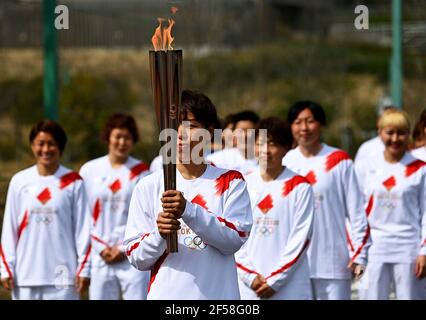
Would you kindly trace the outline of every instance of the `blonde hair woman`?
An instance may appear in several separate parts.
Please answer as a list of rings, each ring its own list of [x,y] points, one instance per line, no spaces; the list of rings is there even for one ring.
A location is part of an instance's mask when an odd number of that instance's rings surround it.
[[[364,192],[371,235],[372,244],[368,252],[369,262],[365,274],[360,283],[360,299],[388,299],[392,282],[394,286],[397,299],[425,299],[426,253],[426,214],[426,163],[413,157],[407,150],[410,136],[410,123],[406,113],[397,109],[384,115],[379,122],[379,135],[385,146],[385,150],[373,157],[366,159],[356,167],[357,172]]]

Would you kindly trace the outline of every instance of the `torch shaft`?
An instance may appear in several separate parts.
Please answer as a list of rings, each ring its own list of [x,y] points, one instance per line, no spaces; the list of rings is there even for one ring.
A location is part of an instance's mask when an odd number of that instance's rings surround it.
[[[182,50],[170,50],[168,51],[150,51],[150,60],[151,82],[158,124],[161,131],[165,129],[173,129],[177,132],[179,121],[179,112],[181,93],[181,82],[182,54]],[[169,139],[168,141],[161,141],[162,149],[164,184],[165,190],[176,190],[176,159],[172,157],[176,155],[177,142],[174,136],[167,135]],[[178,252],[178,243],[177,232],[172,232],[167,238],[167,252]],[[162,147],[167,143],[170,143],[172,148],[170,156],[167,150]]]

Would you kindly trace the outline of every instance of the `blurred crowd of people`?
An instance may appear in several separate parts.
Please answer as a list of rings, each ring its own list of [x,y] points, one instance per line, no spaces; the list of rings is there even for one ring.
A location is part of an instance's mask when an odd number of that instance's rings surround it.
[[[11,291],[13,299],[79,299],[87,289],[92,300],[195,299],[283,299],[351,300],[351,283],[357,281],[360,299],[379,300],[388,299],[392,290],[398,299],[426,299],[426,109],[413,127],[406,112],[394,107],[382,108],[377,120],[377,136],[361,145],[353,162],[348,153],[323,141],[322,133],[328,122],[322,105],[312,101],[298,101],[289,108],[287,119],[272,117],[262,118],[248,110],[226,116],[221,126],[214,105],[206,95],[197,91],[183,90],[180,119],[189,123],[189,127],[180,126],[177,135],[177,190],[164,190],[163,163],[161,154],[148,165],[130,154],[139,137],[135,118],[126,114],[112,114],[106,122],[101,136],[107,147],[107,154],[86,163],[76,172],[60,163],[68,139],[61,125],[51,120],[43,120],[34,125],[29,135],[29,141],[35,160],[34,165],[15,174],[9,183],[0,245],[2,286]],[[221,129],[221,141],[196,139],[197,130],[209,130],[213,136],[214,129]],[[181,161],[184,150],[196,150],[206,160],[201,163]],[[173,231],[178,233],[178,253],[168,253],[166,239]]]

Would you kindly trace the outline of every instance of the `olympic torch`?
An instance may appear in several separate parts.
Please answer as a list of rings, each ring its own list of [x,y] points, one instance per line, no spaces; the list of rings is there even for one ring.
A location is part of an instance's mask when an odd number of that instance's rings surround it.
[[[158,18],[160,25],[156,30],[152,39],[155,50],[149,50],[149,57],[151,81],[155,110],[160,132],[165,129],[173,129],[176,133],[179,125],[179,112],[181,96],[181,90],[182,50],[173,50],[170,43],[174,40],[171,36],[171,29],[174,23],[173,19],[169,19],[169,27],[163,28],[162,24],[165,20]],[[170,160],[169,151],[172,155],[176,155],[177,140],[173,139],[174,135],[167,135],[169,141],[161,141],[162,151],[164,183],[165,190],[176,190],[176,158],[171,161],[166,161],[166,158]],[[176,231],[167,236],[167,253],[178,252],[178,244],[177,233]],[[163,146],[167,143],[171,144],[172,150],[166,150]]]

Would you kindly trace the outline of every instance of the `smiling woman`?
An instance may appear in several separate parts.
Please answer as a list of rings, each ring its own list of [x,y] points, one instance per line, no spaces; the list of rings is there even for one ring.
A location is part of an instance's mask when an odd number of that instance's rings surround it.
[[[308,256],[313,295],[316,300],[350,300],[350,288],[352,275],[358,278],[362,275],[366,261],[366,252],[370,243],[366,215],[363,207],[362,194],[357,181],[352,161],[346,152],[328,145],[322,141],[321,136],[322,129],[326,124],[326,113],[320,104],[310,101],[298,101],[288,111],[288,119],[294,139],[297,143],[297,147],[289,151],[283,159],[283,164],[305,178],[312,186],[315,196],[315,215],[313,233],[308,251]],[[351,239],[355,249],[349,251],[347,238]],[[347,233],[346,226],[347,221],[351,231]]]
[[[86,208],[86,199],[84,187],[81,177],[75,172],[62,166],[60,160],[67,141],[66,134],[60,125],[50,120],[43,120],[34,125],[29,136],[31,147],[36,160],[35,165],[14,175],[9,185],[4,216],[0,250],[1,282],[4,288],[12,291],[12,298],[29,300],[38,299],[79,299],[79,294],[87,290],[89,283],[89,274],[90,264],[88,260],[90,249],[89,217]]]
[[[108,154],[90,161],[83,165],[80,171],[85,183],[89,201],[89,205],[92,215],[92,253],[91,257],[92,267],[89,294],[90,300],[119,299],[121,290],[123,299],[128,300],[145,299],[149,276],[148,272],[141,272],[133,268],[126,259],[121,244],[123,240],[125,224],[127,220],[128,208],[132,192],[139,179],[148,174],[148,166],[141,161],[130,156],[133,146],[139,139],[138,128],[133,117],[126,114],[117,113],[111,115],[106,122],[102,134],[102,138],[107,145]]]
[[[64,150],[67,140],[66,134],[62,128],[53,121],[46,120],[38,123],[37,125],[32,128],[29,137],[32,151],[37,163],[37,169],[41,175],[50,175],[54,173],[59,166],[60,158]]]
[[[410,127],[408,116],[404,111],[395,109],[384,114],[379,121],[379,135],[385,147],[384,152],[378,152],[363,159],[357,164],[356,169],[364,193],[370,229],[372,244],[368,251],[368,265],[365,276],[360,283],[360,299],[388,300],[392,281],[395,289],[397,299],[425,299],[426,271],[426,215],[425,211],[426,203],[426,163],[415,158],[408,150]]]

